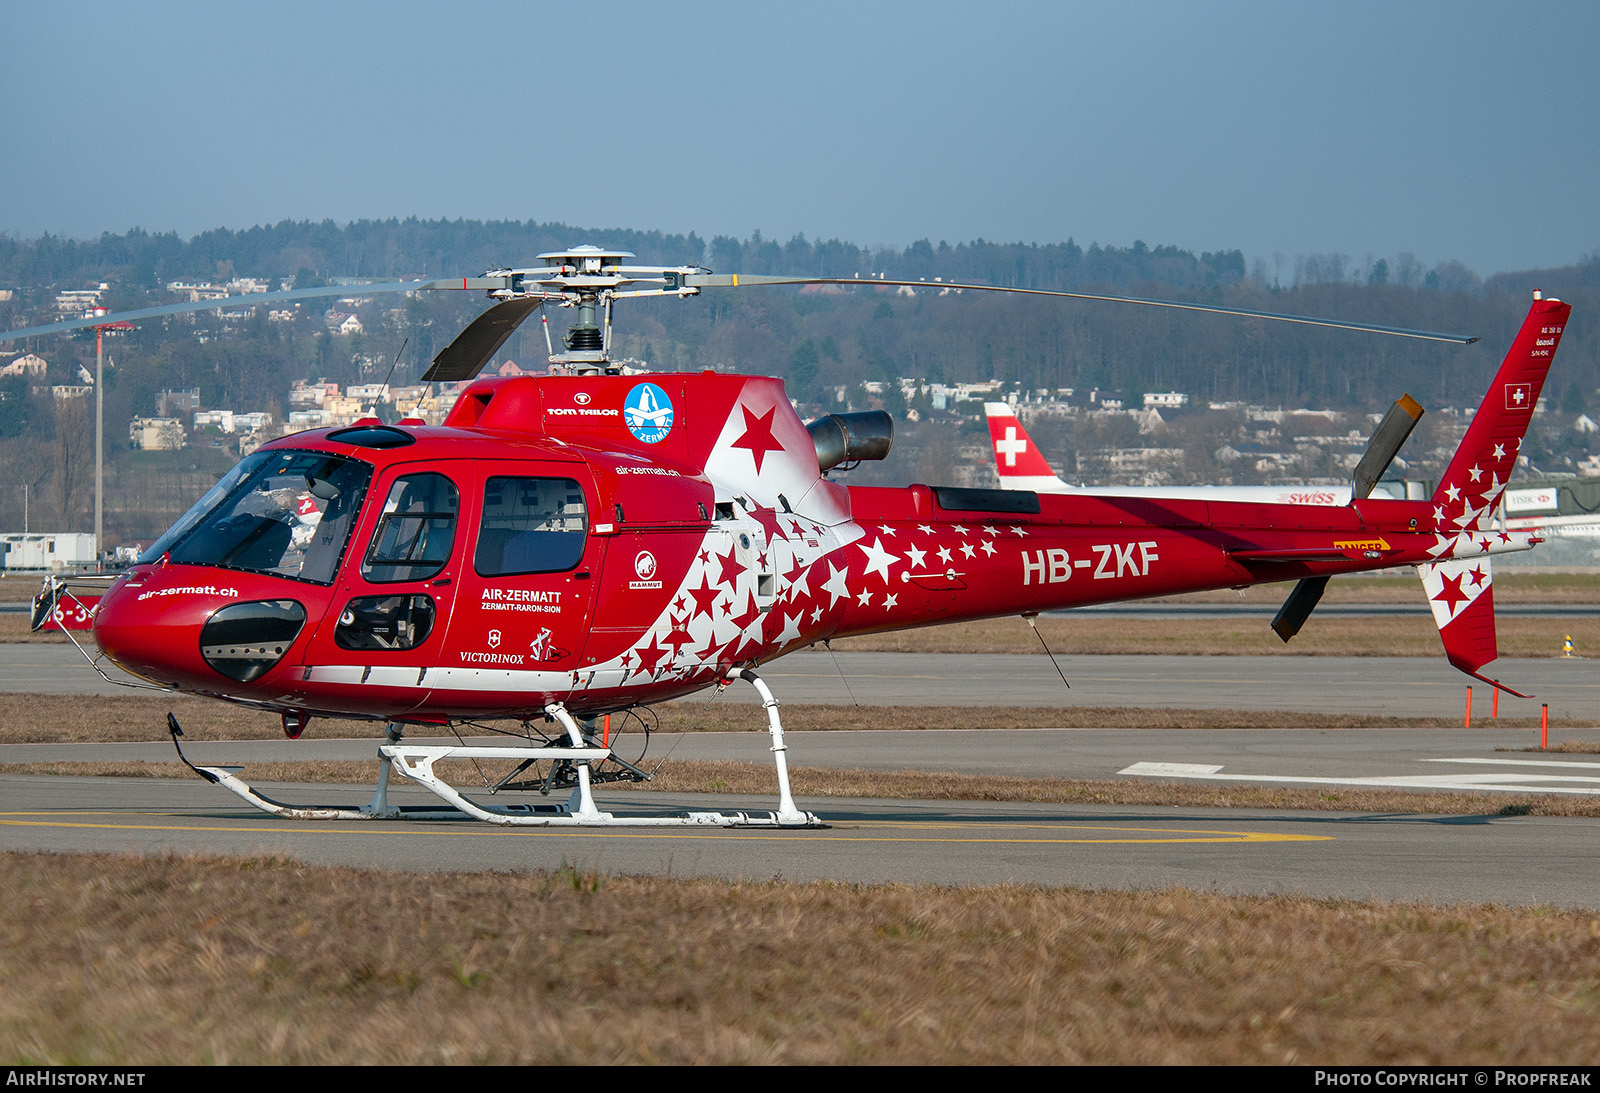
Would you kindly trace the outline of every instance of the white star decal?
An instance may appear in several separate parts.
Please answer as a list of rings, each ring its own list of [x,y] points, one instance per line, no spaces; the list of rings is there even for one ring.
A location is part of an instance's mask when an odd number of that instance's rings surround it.
[[[958,524],[953,526],[951,530],[955,533],[963,536],[968,533],[968,529],[962,525]]]
[[[1020,526],[1012,526],[1011,529],[1018,537],[1025,537],[1028,533]]]
[[[891,526],[885,525],[880,525],[879,529],[885,536],[892,536],[895,532]]]
[[[1433,517],[1436,522],[1444,519],[1444,513],[1442,507],[1436,506],[1433,512]]]
[[[938,555],[941,561],[948,563],[953,559],[950,550],[946,547],[940,547],[937,552]]]
[[[824,609],[819,605],[812,611],[812,620],[813,624],[819,623],[824,613]]]
[[[808,584],[809,567],[801,570],[797,578],[788,586],[788,594],[792,600],[810,595]]]
[[[1493,451],[1495,459],[1499,460],[1505,458],[1505,452],[1503,444],[1496,444]]]
[[[987,555],[992,557],[996,552],[991,541],[985,541],[981,544],[981,548]]]
[[[1445,493],[1451,502],[1457,502],[1460,498],[1460,489],[1453,485],[1446,488]]]
[[[929,535],[934,535],[934,530],[931,526],[924,524],[917,525],[917,530],[921,533]]]
[[[857,598],[860,605],[864,606],[869,605],[872,593],[869,591],[863,591]]]
[[[912,567],[921,569],[926,553],[926,552],[914,546],[909,548],[907,557]]]
[[[875,540],[871,547],[863,546],[859,543],[855,544],[866,553],[867,560],[863,576],[877,571],[887,584],[889,579],[888,574],[889,567],[899,557],[882,549],[881,538]]]
[[[800,638],[800,621],[804,614],[803,611],[792,617],[784,616],[784,627],[775,640],[780,647]]]
[[[971,559],[975,557],[975,550],[970,544],[964,543],[959,548],[966,558]]]
[[[1481,469],[1475,465],[1470,469],[1469,474],[1471,480],[1476,482],[1481,480]]]
[[[884,607],[887,609],[892,609],[897,604],[897,595],[891,594],[885,598]]]
[[[833,607],[840,598],[849,598],[849,593],[845,578],[846,571],[838,569],[829,561],[830,579],[823,585],[821,590],[829,593],[831,598],[828,607]]]
[[[992,526],[986,526],[982,529],[984,533],[993,536],[999,535],[998,529]]]

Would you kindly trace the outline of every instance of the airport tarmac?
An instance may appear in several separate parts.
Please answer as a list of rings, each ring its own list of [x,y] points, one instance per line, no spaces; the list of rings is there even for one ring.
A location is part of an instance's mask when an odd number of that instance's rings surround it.
[[[237,805],[228,793],[198,780],[100,779],[0,775],[0,849],[289,856],[309,862],[425,871],[554,869],[563,865],[609,873],[860,883],[1036,884],[1131,890],[1181,885],[1209,891],[1354,899],[1377,898],[1448,904],[1485,902],[1588,908],[1600,906],[1594,851],[1600,820],[1487,815],[1456,817],[1003,803],[799,798],[799,806],[822,815],[831,826],[821,830],[627,829],[504,829],[476,823],[286,822]],[[603,793],[600,807],[617,810],[756,808],[764,802],[741,798]],[[356,787],[266,787],[264,792],[358,805],[367,795]],[[396,798],[420,800],[413,789]]]
[[[221,788],[193,779],[89,778],[0,774],[0,849],[162,853],[287,854],[310,862],[421,870],[553,868],[566,863],[610,872],[853,882],[1028,883],[1127,888],[1179,885],[1239,893],[1600,907],[1600,869],[1594,865],[1600,820],[1483,814],[1462,816],[971,802],[797,798],[831,826],[821,831],[662,829],[502,829],[474,823],[306,823],[280,820],[250,808]],[[789,732],[791,768],[832,767],[1239,784],[1431,789],[1504,795],[1545,792],[1600,796],[1600,756],[1525,752],[1532,732],[1494,729],[1107,730],[1076,729]],[[376,758],[376,738],[295,741],[195,741],[186,750],[199,763],[248,766],[269,759]],[[646,761],[727,758],[769,764],[768,735],[753,728],[750,733],[659,734]],[[674,810],[769,810],[775,797],[654,794],[600,788],[599,806],[623,815]],[[0,762],[171,760],[170,744],[3,745]],[[366,787],[265,784],[258,791],[292,803],[359,805],[371,794]],[[421,789],[396,789],[399,803],[432,802]],[[1600,740],[1597,728],[1570,735]]]
[[[1179,884],[1225,892],[1600,907],[1600,871],[1594,865],[1600,820],[1496,815],[1436,816],[800,798],[832,826],[822,831],[501,829],[467,822],[306,824],[278,820],[199,780],[58,777],[0,774],[0,849],[288,854],[309,861],[427,870],[552,868],[565,863],[612,872],[860,882],[1017,883],[1142,888]],[[1537,730],[1508,730],[1487,720],[1488,696],[1481,684],[1475,729],[1064,729],[790,732],[788,759],[796,770],[808,766],[1300,786],[1380,786],[1470,792],[1600,794],[1600,756],[1539,754],[1521,750],[1537,743]],[[782,702],[879,704],[1200,707],[1455,716],[1468,682],[1440,659],[1290,657],[1060,657],[1074,688],[1066,691],[1047,657],[802,653],[774,662],[763,671]],[[1598,678],[1587,660],[1499,661],[1504,678],[1536,691],[1538,700],[1502,699],[1501,714],[1527,716],[1550,700],[1554,739],[1600,739],[1600,729],[1570,728],[1578,720],[1593,724]],[[0,645],[0,689],[121,695],[86,668],[69,645]],[[247,764],[268,759],[375,758],[377,739],[325,740],[196,743],[186,749],[198,763]],[[657,734],[647,758],[771,760],[760,710],[752,704],[750,733]],[[0,762],[171,759],[170,743],[0,746]],[[618,811],[774,807],[771,799],[644,794],[601,789],[600,806]],[[362,803],[371,791],[356,787],[267,785],[261,791],[300,803]],[[717,700],[753,703],[754,690],[740,685]],[[419,802],[420,789],[396,791]]]
[[[1117,706],[1301,711],[1405,717],[1457,717],[1463,713],[1468,685],[1476,687],[1479,717],[1488,713],[1490,689],[1452,669],[1442,656],[1412,657],[1081,655],[1054,658],[1071,686],[1068,690],[1051,659],[1041,654],[980,654],[834,653],[809,649],[787,655],[760,669],[781,704]],[[1538,716],[1543,702],[1557,721],[1600,723],[1600,673],[1594,660],[1576,658],[1500,659],[1491,666],[1499,679],[1534,698],[1500,697],[1503,716]],[[111,696],[130,692],[101,678],[78,650],[67,644],[0,644],[0,691]],[[721,700],[756,702],[756,691],[745,685],[734,685]],[[107,675],[131,683],[132,678],[107,665]]]

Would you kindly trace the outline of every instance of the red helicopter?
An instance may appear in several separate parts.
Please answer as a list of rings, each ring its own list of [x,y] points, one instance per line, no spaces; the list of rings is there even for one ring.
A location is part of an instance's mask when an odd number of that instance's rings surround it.
[[[625,266],[629,254],[586,247],[539,256],[545,266],[440,282],[363,286],[361,291],[483,288],[499,301],[464,330],[422,378],[446,381],[474,378],[515,328],[546,301],[579,309],[550,375],[477,379],[462,391],[443,425],[368,420],[279,438],[246,457],[125,572],[111,579],[93,610],[93,637],[103,656],[152,685],[279,712],[293,738],[318,714],[386,722],[375,797],[361,809],[300,807],[268,800],[223,767],[191,767],[273,815],[306,819],[471,817],[499,824],[674,824],[817,826],[791,797],[779,707],[755,668],[787,652],[836,637],[1274,581],[1299,581],[1275,625],[1298,631],[1330,576],[1413,564],[1424,570],[1451,662],[1473,676],[1496,655],[1488,556],[1535,545],[1533,533],[1489,533],[1485,522],[1509,476],[1571,307],[1539,295],[1433,498],[1423,502],[1367,498],[1417,416],[1394,410],[1373,435],[1350,504],[1306,506],[1203,497],[1049,493],[928,486],[844,487],[829,471],[888,454],[893,424],[884,412],[832,415],[803,424],[777,379],[708,372],[620,375],[608,358],[613,300],[633,295],[693,295],[708,287],[856,280],[718,275],[696,268]],[[622,817],[595,806],[594,783],[650,776],[614,753],[598,719],[742,679],[757,687],[767,712],[780,792],[776,811]],[[484,805],[466,798],[432,769],[449,757],[519,762],[492,790],[573,791],[564,803]],[[505,747],[408,745],[404,728],[516,722],[520,736]],[[397,807],[387,797],[391,770],[418,781],[444,800],[444,808]],[[351,290],[344,286],[126,312],[121,319]],[[35,625],[72,597],[79,578],[49,579],[35,606]],[[1270,314],[1275,319],[1458,341],[1473,339]],[[0,334],[2,340],[94,324],[92,319]],[[1254,315],[1263,313],[1134,299],[1141,304]]]

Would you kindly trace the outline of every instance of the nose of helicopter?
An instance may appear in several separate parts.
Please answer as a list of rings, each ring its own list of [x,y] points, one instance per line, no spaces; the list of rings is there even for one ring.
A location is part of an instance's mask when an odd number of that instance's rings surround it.
[[[193,684],[208,674],[199,650],[199,633],[219,597],[199,587],[176,586],[154,579],[150,570],[142,568],[129,572],[103,595],[95,615],[93,634],[95,642],[107,657],[127,672],[167,686]]]
[[[241,589],[229,583],[201,583],[208,575],[188,573],[177,577],[136,569],[114,584],[101,599],[93,627],[94,640],[108,658],[132,674],[172,687],[228,690],[230,681],[249,684],[282,660],[305,623],[306,611],[299,602],[287,599],[241,601]]]

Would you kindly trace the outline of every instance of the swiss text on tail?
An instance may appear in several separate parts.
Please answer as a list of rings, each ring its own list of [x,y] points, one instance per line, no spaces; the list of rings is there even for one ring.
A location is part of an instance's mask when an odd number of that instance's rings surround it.
[[[1507,690],[1503,685],[1480,674],[1480,669],[1497,657],[1490,554],[1514,545],[1511,539],[1530,537],[1489,530],[1489,519],[1516,465],[1522,443],[1571,310],[1568,304],[1536,295],[1531,310],[1432,497],[1438,539],[1431,551],[1439,561],[1418,566],[1449,661],[1463,672]]]

